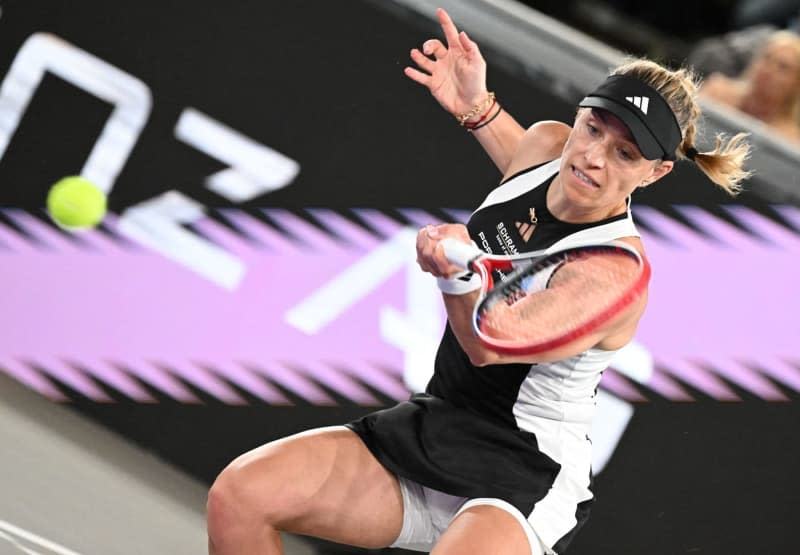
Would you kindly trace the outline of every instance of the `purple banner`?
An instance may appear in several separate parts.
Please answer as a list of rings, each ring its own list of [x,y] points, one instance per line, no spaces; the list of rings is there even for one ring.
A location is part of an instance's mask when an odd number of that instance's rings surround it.
[[[221,250],[243,270],[237,281],[222,285],[203,270],[202,255],[189,266],[184,257],[170,255],[177,242],[158,250],[140,244],[123,219],[107,218],[103,228],[71,237],[21,209],[2,212],[16,227],[0,224],[4,325],[0,340],[0,368],[52,399],[64,398],[47,374],[97,402],[110,400],[98,381],[140,402],[154,401],[144,384],[182,402],[199,402],[193,387],[230,404],[245,403],[241,391],[271,404],[287,404],[294,395],[318,404],[336,403],[331,392],[367,406],[406,397],[409,388],[424,383],[445,318],[433,279],[416,269],[414,246],[416,226],[439,220],[421,210],[404,210],[402,222],[377,210],[353,210],[347,215],[324,209],[296,213],[272,208],[256,215],[233,209],[195,222],[186,233],[209,249]],[[677,207],[695,230],[651,208],[639,207],[634,214],[651,231],[643,236],[654,271],[648,308],[634,343],[604,376],[603,387],[632,402],[645,399],[636,383],[672,400],[692,400],[692,389],[720,400],[738,400],[737,389],[768,400],[786,399],[782,389],[800,391],[796,326],[789,317],[800,312],[800,301],[794,292],[800,235],[789,227],[739,205],[729,210],[742,229],[695,206]],[[779,207],[786,220],[800,221],[797,208]]]

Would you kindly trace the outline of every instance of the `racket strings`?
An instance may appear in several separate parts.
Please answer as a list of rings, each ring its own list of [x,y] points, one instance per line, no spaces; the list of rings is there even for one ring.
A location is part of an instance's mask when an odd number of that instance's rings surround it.
[[[492,292],[479,311],[479,327],[484,335],[498,341],[523,344],[534,343],[545,343],[575,332],[611,309],[620,297],[624,295],[641,272],[639,263],[634,257],[609,253],[603,253],[552,259],[516,273],[501,287]]]

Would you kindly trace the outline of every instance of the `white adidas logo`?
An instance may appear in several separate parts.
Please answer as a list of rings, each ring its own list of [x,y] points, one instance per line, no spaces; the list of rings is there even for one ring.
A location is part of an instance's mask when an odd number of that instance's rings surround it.
[[[644,114],[648,114],[649,97],[633,96],[635,97],[626,97],[626,100],[630,102],[640,109]]]

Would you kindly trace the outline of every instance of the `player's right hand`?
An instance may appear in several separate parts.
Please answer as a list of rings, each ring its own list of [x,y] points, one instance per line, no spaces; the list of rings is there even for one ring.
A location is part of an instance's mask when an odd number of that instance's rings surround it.
[[[442,239],[449,237],[468,244],[472,244],[467,228],[462,224],[443,223],[436,225],[428,225],[418,231],[416,242],[417,263],[424,272],[430,273],[436,277],[450,277],[464,272],[464,268],[453,264],[446,257],[440,243]]]

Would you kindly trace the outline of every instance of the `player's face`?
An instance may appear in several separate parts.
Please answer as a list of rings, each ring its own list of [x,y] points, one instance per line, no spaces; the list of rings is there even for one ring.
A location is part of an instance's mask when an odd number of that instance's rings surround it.
[[[605,212],[625,204],[625,200],[636,188],[648,185],[670,171],[673,162],[648,160],[643,157],[627,127],[617,117],[606,111],[597,109],[581,109],[578,113],[574,126],[563,151],[559,178],[564,195],[571,202],[585,211]]]

